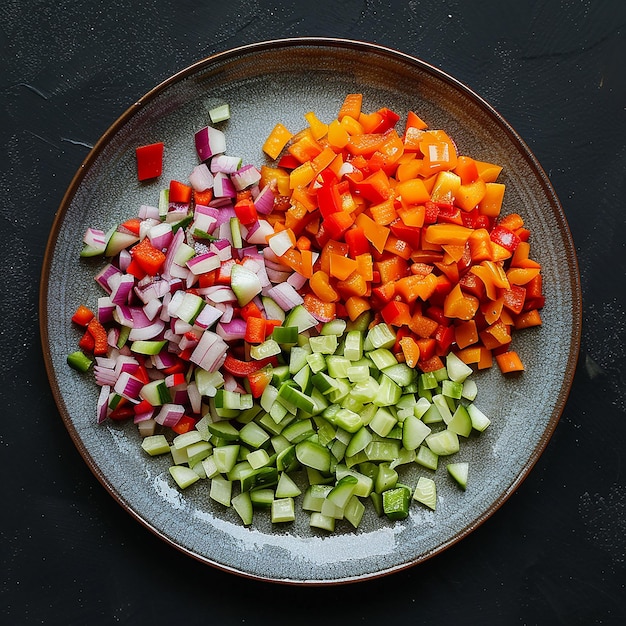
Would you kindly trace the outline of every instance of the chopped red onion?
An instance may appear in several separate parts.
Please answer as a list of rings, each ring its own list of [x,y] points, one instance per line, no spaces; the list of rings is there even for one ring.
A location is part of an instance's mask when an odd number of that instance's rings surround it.
[[[83,237],[83,243],[95,249],[100,250],[104,252],[106,245],[106,236],[104,231],[97,229],[91,228],[87,228],[87,229]]]
[[[214,177],[213,193],[215,198],[235,198],[237,189],[235,187],[229,175],[222,172],[217,172]]]
[[[272,212],[276,197],[276,192],[275,185],[271,183],[267,183],[261,190],[258,195],[254,199],[254,206],[259,214],[268,215]]]
[[[267,294],[285,311],[290,310],[296,306],[302,304],[304,300],[300,294],[287,282],[283,282],[276,285],[269,290]]]
[[[220,172],[228,174],[231,174],[237,171],[241,165],[242,161],[241,157],[229,156],[221,154],[216,156],[211,161],[210,166],[210,170],[213,174]]]
[[[200,328],[205,329],[209,328],[217,321],[223,316],[223,312],[217,308],[207,303],[194,321],[194,325]]]
[[[108,404],[110,392],[110,385],[104,384],[101,389],[99,395],[97,402],[97,421],[99,424],[105,421],[107,417],[108,413]]]
[[[246,331],[246,322],[240,318],[233,318],[229,323],[221,322],[217,324],[215,332],[225,341],[231,341],[243,339]]]
[[[297,290],[301,289],[307,283],[307,278],[298,272],[294,272],[288,277],[287,282]]]
[[[196,132],[194,136],[195,144],[198,155],[201,161],[207,161],[212,155],[221,154],[226,151],[226,139],[223,132],[210,126],[208,126]]]
[[[145,383],[128,372],[122,372],[119,376],[114,386],[114,391],[123,397],[131,401],[136,401],[143,386]]]
[[[221,261],[219,256],[213,252],[206,252],[208,253],[198,255],[188,260],[186,264],[190,271],[196,276],[217,269],[221,266]]]
[[[212,188],[214,183],[214,179],[213,175],[205,163],[201,163],[193,169],[188,178],[190,184],[195,191],[202,192]]]
[[[132,328],[129,334],[129,340],[132,341],[148,340],[155,339],[164,330],[165,324],[163,321],[157,318],[150,325],[139,328]]]
[[[109,263],[102,268],[95,276],[94,278],[103,289],[109,294],[111,293],[111,287],[109,283],[111,278],[117,275],[121,275],[120,270],[116,267]]]
[[[152,226],[151,226],[147,233],[148,238],[154,247],[162,250],[166,249],[171,243],[173,238],[172,225],[166,222],[161,222]]]
[[[176,426],[185,413],[184,406],[170,403],[167,403],[162,405],[159,411],[154,418],[157,423],[164,426],[171,427]]]
[[[111,301],[110,296],[103,296],[98,298],[97,315],[98,320],[103,324],[111,323],[114,320],[113,313],[115,309],[115,305]]]
[[[160,222],[159,208],[154,206],[146,205],[141,205],[138,213],[138,217],[142,219],[154,219]]]
[[[190,361],[202,368],[210,372],[215,371],[222,365],[225,359],[228,348],[228,346],[220,336],[208,330],[204,331],[199,343],[190,356]]]
[[[250,164],[244,166],[230,175],[230,177],[234,186],[237,191],[241,191],[259,182],[261,178],[261,173],[254,165]]]

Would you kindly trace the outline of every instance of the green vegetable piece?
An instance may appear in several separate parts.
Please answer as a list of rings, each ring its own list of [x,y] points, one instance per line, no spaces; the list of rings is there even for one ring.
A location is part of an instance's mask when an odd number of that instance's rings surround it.
[[[413,499],[429,507],[434,511],[436,508],[436,483],[432,479],[424,477],[420,477],[417,482],[416,488],[413,495]]]
[[[469,468],[469,464],[466,462],[457,462],[446,465],[447,470],[450,475],[463,490],[466,490],[467,486]]]
[[[93,360],[91,359],[85,354],[79,350],[72,353],[67,356],[67,362],[69,366],[76,370],[81,372],[85,372],[89,370],[93,363]]]
[[[389,519],[394,520],[404,519],[408,516],[411,497],[411,492],[409,488],[405,486],[399,486],[382,492],[383,504],[383,510],[385,514]]]

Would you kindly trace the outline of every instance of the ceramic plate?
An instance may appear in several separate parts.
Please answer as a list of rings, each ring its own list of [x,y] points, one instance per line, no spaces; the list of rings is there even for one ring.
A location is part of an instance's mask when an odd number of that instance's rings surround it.
[[[41,334],[50,383],[64,423],[86,463],[109,492],[133,516],[169,544],[203,562],[249,577],[288,583],[325,584],[369,579],[420,563],[463,538],[502,505],[524,479],[544,449],[561,415],[572,381],[580,340],[580,288],[575,252],[564,213],[545,173],[519,136],[487,103],[458,81],[416,58],[372,44],[332,39],[308,38],[265,42],[214,55],[178,73],[148,93],[125,112],[102,137],[81,166],[62,201],[50,237],[41,283]],[[66,366],[66,355],[76,349],[78,334],[68,321],[79,303],[94,304],[101,293],[92,278],[98,262],[79,261],[82,235],[89,225],[105,229],[132,215],[142,203],[154,204],[163,181],[184,180],[196,162],[192,133],[208,123],[208,109],[227,101],[233,115],[225,126],[229,153],[259,165],[265,161],[260,146],[278,120],[293,130],[305,127],[304,112],[315,111],[322,120],[333,120],[346,93],[363,92],[365,110],[387,106],[404,116],[413,109],[433,128],[445,128],[456,141],[460,152],[504,165],[500,181],[506,183],[506,212],[519,212],[531,228],[534,257],[542,263],[547,302],[541,327],[518,333],[514,342],[528,369],[522,376],[505,379],[496,369],[476,375],[479,388],[478,404],[492,419],[491,428],[466,442],[456,458],[470,462],[471,474],[467,492],[462,492],[439,470],[437,511],[433,512],[415,503],[407,520],[393,523],[375,516],[371,507],[358,531],[340,525],[331,536],[310,529],[305,513],[292,525],[272,527],[267,516],[259,515],[251,528],[242,527],[233,511],[209,502],[207,480],[181,492],[172,485],[165,459],[147,459],[139,449],[139,439],[133,424],[95,423],[95,407],[98,390],[89,375],[80,375]],[[136,179],[135,146],[163,140],[166,146],[165,169],[160,181],[140,185]],[[416,481],[418,467],[403,480]]]

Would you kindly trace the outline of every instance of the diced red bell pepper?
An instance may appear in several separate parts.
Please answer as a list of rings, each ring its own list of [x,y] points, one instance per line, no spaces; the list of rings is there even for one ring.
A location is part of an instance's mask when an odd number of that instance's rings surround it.
[[[344,233],[344,241],[348,244],[350,257],[354,259],[361,254],[365,254],[370,252],[370,244],[366,237],[362,228],[356,226],[349,229]]]
[[[242,199],[237,202],[234,207],[235,213],[241,224],[248,226],[257,222],[258,216],[256,208],[253,201],[250,199]]]
[[[271,381],[273,376],[273,368],[269,365],[257,370],[246,375],[251,393],[254,398],[260,398],[268,385]]]
[[[509,251],[513,252],[521,240],[514,232],[501,225],[497,225],[490,231],[490,237],[492,241]]]
[[[196,421],[193,417],[187,415],[183,415],[180,419],[177,424],[172,427],[172,430],[178,434],[183,434],[190,431],[195,427]]]
[[[389,226],[390,229],[393,235],[399,239],[404,241],[409,244],[412,248],[419,248],[421,243],[421,228],[407,225],[400,218],[396,218]]]
[[[437,343],[437,349],[440,354],[447,354],[448,351],[455,338],[455,334],[453,326],[445,325],[440,324],[435,331],[434,338]]]
[[[429,201],[425,203],[424,224],[436,224],[440,209],[435,203]]]
[[[192,187],[176,180],[171,180],[169,187],[169,203],[175,203],[188,204],[191,200],[193,188]]]
[[[86,330],[91,334],[94,340],[93,354],[96,356],[102,356],[107,354],[108,350],[108,342],[106,330],[100,322],[94,317],[89,323]]]
[[[131,249],[131,254],[134,260],[145,273],[151,276],[155,276],[159,272],[165,261],[166,255],[159,249],[152,245],[149,239],[146,237]]]
[[[246,328],[244,338],[245,341],[249,343],[256,344],[262,343],[266,338],[266,324],[264,318],[250,315],[246,319]]]
[[[164,143],[160,142],[155,143],[142,146],[136,148],[137,176],[140,181],[152,179],[161,175],[163,166]]]
[[[226,357],[223,367],[226,371],[236,377],[245,377],[251,373],[256,371],[264,367],[269,364],[276,366],[278,363],[276,357],[270,357],[256,361],[244,361],[236,358],[229,354]]]

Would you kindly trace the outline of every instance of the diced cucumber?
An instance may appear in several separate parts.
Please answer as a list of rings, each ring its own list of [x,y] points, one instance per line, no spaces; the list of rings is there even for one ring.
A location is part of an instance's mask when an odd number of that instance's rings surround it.
[[[374,490],[378,493],[382,493],[387,490],[395,487],[399,478],[398,473],[386,462],[382,462],[379,466],[377,475],[374,484]]]
[[[327,335],[320,335],[316,337],[310,337],[309,344],[313,352],[328,355],[333,355],[337,348],[338,343],[337,336],[333,334]]]
[[[232,498],[231,503],[233,507],[240,517],[245,526],[252,524],[254,512],[250,496],[250,492],[245,491]]]
[[[296,456],[298,460],[302,465],[316,469],[322,472],[328,472],[330,469],[330,459],[331,455],[329,450],[321,445],[309,440],[305,440],[296,444]]]
[[[270,439],[270,435],[259,425],[256,422],[252,421],[244,425],[239,432],[239,437],[242,442],[254,448],[259,448],[265,444]]]
[[[382,492],[383,504],[383,510],[385,514],[389,519],[394,520],[404,519],[408,517],[409,511],[409,506],[411,498],[411,490],[407,487],[403,485]]]
[[[209,497],[213,500],[227,507],[231,507],[231,501],[233,482],[217,475],[217,477],[212,478],[211,483]]]
[[[431,433],[431,429],[429,426],[413,415],[409,415],[404,421],[403,424],[402,439],[403,447],[408,450],[416,450],[423,442],[427,436]]]
[[[436,491],[436,483],[432,479],[421,476],[418,480],[413,496],[413,499],[427,506],[434,511],[436,508],[436,502],[437,498]]]
[[[472,423],[472,427],[479,432],[483,432],[490,425],[491,421],[476,405],[472,403],[473,404],[468,405],[467,410],[470,417]]]
[[[373,418],[369,424],[370,429],[382,437],[386,437],[391,431],[393,427],[397,425],[397,420],[393,414],[386,408],[380,407],[376,412]]]
[[[290,497],[284,497],[282,498],[275,498],[271,504],[271,519],[272,523],[280,523],[291,522],[295,520],[295,508],[294,499]]]
[[[472,424],[471,419],[467,410],[463,405],[459,405],[456,409],[448,425],[448,429],[454,431],[459,435],[464,437],[468,437],[472,430]]]
[[[152,456],[161,455],[170,452],[170,446],[166,438],[163,434],[158,434],[146,437],[142,441],[141,446],[145,452]]]
[[[200,432],[194,429],[185,433],[177,435],[173,440],[172,443],[175,448],[178,449],[184,448],[192,444],[202,440]]]
[[[236,465],[240,447],[238,444],[230,444],[228,445],[221,446],[213,448],[213,457],[217,468],[220,473],[226,474]]]
[[[344,508],[344,518],[355,528],[359,527],[365,511],[365,506],[359,498],[354,495],[349,500]]]
[[[374,348],[391,348],[395,344],[396,336],[393,330],[385,323],[379,323],[371,328],[367,334],[367,339]]]
[[[438,466],[438,462],[439,456],[435,453],[429,448],[425,445],[420,445],[416,452],[416,457],[415,461],[420,465],[429,469],[436,471]]]
[[[436,454],[439,456],[450,455],[459,451],[459,440],[456,433],[447,429],[442,431],[428,435],[425,440],[426,445]]]
[[[211,422],[207,423],[207,427],[212,436],[228,441],[235,441],[239,439],[239,430],[228,421],[224,420],[223,421]]]
[[[310,518],[310,526],[316,528],[330,532],[334,532],[335,526],[335,518],[324,515],[320,512],[312,512]]]
[[[204,440],[201,440],[186,447],[188,460],[187,463],[192,467],[198,464],[212,453],[212,445]]]
[[[253,507],[258,508],[271,508],[273,502],[275,498],[274,490],[270,488],[262,487],[263,488],[254,489],[250,491],[250,495]]]
[[[301,495],[302,491],[287,472],[281,472],[276,488],[275,495],[278,498],[282,498],[287,497],[294,498]]]
[[[356,477],[349,474],[346,474],[336,482],[337,483],[329,493],[326,499],[330,501],[343,512],[343,511],[349,499],[351,498],[355,491],[358,481]]]
[[[285,326],[296,326],[299,333],[314,327],[318,323],[317,319],[310,314],[304,306],[300,304],[295,307],[286,315],[284,323]]]
[[[446,356],[446,366],[448,378],[452,381],[461,382],[461,383],[471,375],[473,371],[471,367],[463,362],[458,356],[451,352]]]
[[[469,470],[469,463],[465,462],[457,462],[446,465],[447,470],[450,475],[464,491],[467,487],[468,476]]]
[[[200,479],[197,473],[190,468],[184,465],[174,465],[169,468],[169,472],[174,480],[181,489],[185,489]]]

